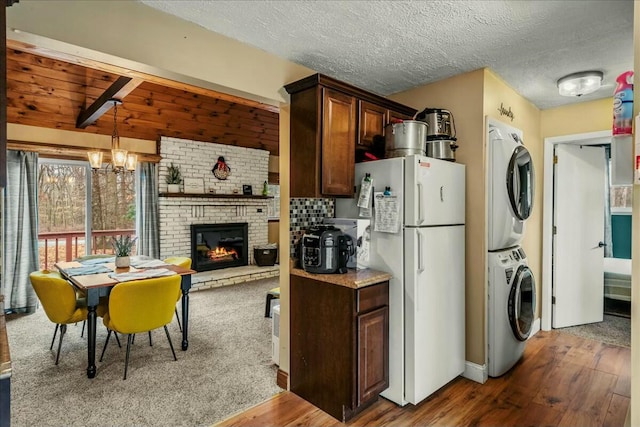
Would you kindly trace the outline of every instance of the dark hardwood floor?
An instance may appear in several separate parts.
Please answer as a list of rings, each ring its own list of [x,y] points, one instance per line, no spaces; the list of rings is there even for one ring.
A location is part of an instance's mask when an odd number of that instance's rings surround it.
[[[382,398],[346,425],[353,426],[613,426],[623,426],[630,400],[630,349],[606,344],[555,331],[547,332],[540,331],[529,340],[523,358],[511,371],[499,378],[490,378],[484,385],[459,377],[419,404],[401,407]],[[221,422],[218,426],[337,426],[343,424],[294,394],[284,391],[268,401]]]

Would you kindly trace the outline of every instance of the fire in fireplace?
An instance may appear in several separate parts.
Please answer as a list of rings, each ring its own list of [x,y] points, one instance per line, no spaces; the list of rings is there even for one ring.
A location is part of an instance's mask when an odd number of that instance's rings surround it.
[[[205,271],[238,266],[243,266],[248,264],[248,223],[231,223],[229,224],[191,224],[191,250],[193,263],[192,268],[197,271]]]

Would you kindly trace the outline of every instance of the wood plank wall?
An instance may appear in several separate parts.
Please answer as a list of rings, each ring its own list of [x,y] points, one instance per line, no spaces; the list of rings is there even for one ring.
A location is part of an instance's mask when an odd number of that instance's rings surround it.
[[[118,131],[120,136],[157,141],[162,136],[173,137],[267,150],[272,155],[278,155],[279,137],[278,113],[217,98],[214,91],[209,96],[167,87],[154,83],[144,82],[128,95],[118,109]],[[111,135],[113,128],[113,114],[111,110],[86,129],[76,129],[75,124],[79,113],[88,106],[120,76],[13,49],[7,49],[7,122],[74,131]]]
[[[7,103],[6,99],[4,96],[0,101],[0,188],[4,188],[6,185],[6,167],[7,127],[6,113]],[[6,93],[6,30],[0,37],[0,93]],[[0,13],[0,20],[6,29],[6,7],[11,6],[12,2],[6,1],[2,6]]]

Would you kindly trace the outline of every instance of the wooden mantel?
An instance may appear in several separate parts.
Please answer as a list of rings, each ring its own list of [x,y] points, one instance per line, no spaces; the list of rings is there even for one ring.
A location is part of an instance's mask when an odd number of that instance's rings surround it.
[[[273,198],[273,196],[256,195],[234,194],[205,193],[168,193],[159,193],[159,197],[184,198],[236,198],[259,199],[266,199]]]

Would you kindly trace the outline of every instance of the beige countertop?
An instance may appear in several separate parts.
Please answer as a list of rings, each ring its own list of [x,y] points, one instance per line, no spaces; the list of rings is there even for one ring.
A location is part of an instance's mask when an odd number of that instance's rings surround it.
[[[290,274],[324,282],[356,289],[372,285],[389,280],[392,276],[391,274],[371,269],[365,269],[361,270],[349,269],[347,273],[343,274],[315,274],[306,272],[302,269],[298,268],[290,268]]]

